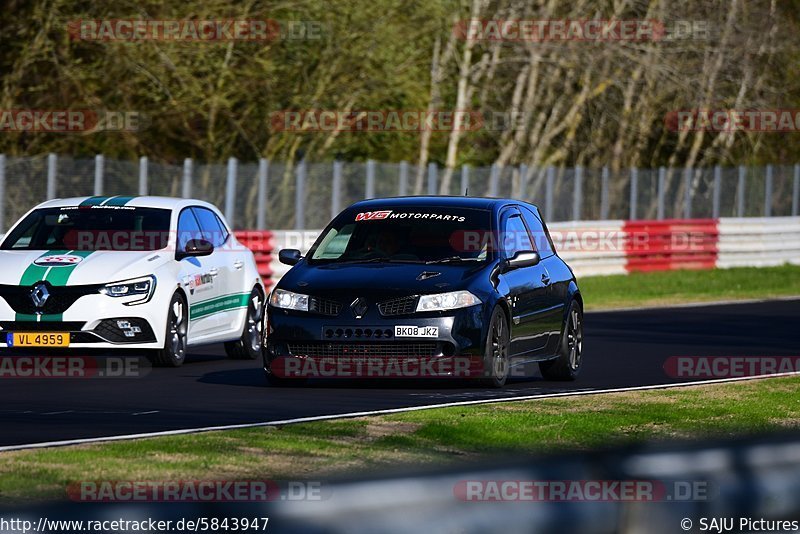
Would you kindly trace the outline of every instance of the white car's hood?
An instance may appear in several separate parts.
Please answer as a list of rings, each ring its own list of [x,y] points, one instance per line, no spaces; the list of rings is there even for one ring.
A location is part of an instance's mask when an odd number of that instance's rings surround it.
[[[153,273],[156,268],[169,260],[170,254],[165,251],[113,251],[75,252],[11,251],[0,251],[0,285],[30,285],[41,280],[46,280],[55,286],[72,285],[101,284],[134,278]]]

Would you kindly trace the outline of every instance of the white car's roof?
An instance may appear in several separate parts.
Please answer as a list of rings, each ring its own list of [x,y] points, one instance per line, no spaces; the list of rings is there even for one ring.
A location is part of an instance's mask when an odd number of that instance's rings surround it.
[[[207,202],[195,199],[189,199],[169,197],[153,196],[129,196],[120,195],[116,196],[86,197],[75,197],[49,200],[40,204],[35,208],[68,207],[77,206],[84,202],[91,201],[91,204],[98,205],[102,205],[106,203],[111,203],[111,205],[121,205],[123,202],[125,206],[138,207],[147,207],[169,209],[174,210],[183,208],[187,206],[199,205],[211,208],[215,211],[219,211],[214,205]]]

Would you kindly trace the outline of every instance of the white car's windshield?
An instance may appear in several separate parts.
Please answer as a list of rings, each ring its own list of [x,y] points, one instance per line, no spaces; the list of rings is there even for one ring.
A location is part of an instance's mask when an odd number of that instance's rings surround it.
[[[71,207],[43,208],[34,211],[22,220],[3,242],[2,250],[63,250],[86,251],[116,250],[121,251],[150,251],[165,248],[168,244],[171,211],[166,209],[139,207],[108,207],[96,206],[89,208],[75,206]]]

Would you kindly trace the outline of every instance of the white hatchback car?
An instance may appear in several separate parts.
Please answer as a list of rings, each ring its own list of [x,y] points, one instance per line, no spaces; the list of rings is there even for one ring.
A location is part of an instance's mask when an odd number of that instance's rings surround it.
[[[187,346],[223,342],[228,356],[252,360],[260,355],[265,291],[252,252],[238,242],[219,211],[211,204],[197,200],[156,197],[130,197],[116,196],[60,199],[45,202],[32,209],[9,230],[0,247],[0,347],[50,347],[150,349],[155,364],[177,367],[184,362]]]

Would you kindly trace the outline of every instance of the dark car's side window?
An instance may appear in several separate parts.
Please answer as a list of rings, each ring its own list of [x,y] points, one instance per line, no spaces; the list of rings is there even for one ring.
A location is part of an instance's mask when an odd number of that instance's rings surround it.
[[[505,222],[503,226],[503,230],[500,237],[501,241],[501,247],[506,257],[512,257],[516,252],[536,250],[531,240],[527,228],[519,211],[515,209],[507,212],[505,216]]]
[[[177,248],[179,252],[185,252],[186,243],[190,240],[200,238],[201,234],[200,227],[194,214],[191,209],[184,209],[180,214],[177,229]]]
[[[202,238],[210,242],[216,248],[224,244],[227,239],[228,235],[227,231],[214,212],[206,208],[200,207],[194,207],[193,210],[199,222],[202,236]]]
[[[537,250],[543,258],[554,254],[555,252],[549,233],[542,220],[531,210],[524,206],[521,207],[524,219],[530,230]]]

